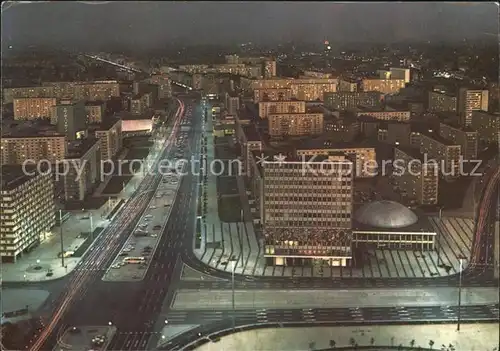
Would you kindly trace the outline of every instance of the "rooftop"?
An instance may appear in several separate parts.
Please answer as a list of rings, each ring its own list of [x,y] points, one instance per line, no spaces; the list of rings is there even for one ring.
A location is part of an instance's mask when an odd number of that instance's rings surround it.
[[[257,130],[255,126],[256,125],[250,124],[248,125],[243,125],[242,128],[248,142],[249,141],[261,141],[260,135]]]
[[[64,136],[64,135],[57,133],[55,126],[51,125],[49,121],[42,120],[32,121],[25,121],[3,120],[2,123],[2,137],[7,138],[22,138],[29,137],[52,136]]]
[[[429,129],[429,130],[421,132],[421,134],[433,139],[438,142],[444,145],[450,146],[457,145],[457,144],[442,137],[436,132],[432,130]]]
[[[18,165],[3,165],[1,171],[1,190],[4,191],[14,190],[34,177],[29,175],[24,172],[22,166]],[[35,167],[31,167],[32,170],[35,171]]]
[[[412,148],[407,146],[403,146],[399,145],[394,149],[398,149],[403,152],[409,156],[413,157],[415,159],[423,160],[424,156],[419,150],[420,149]]]
[[[68,143],[68,148],[67,152],[66,159],[77,159],[83,157],[97,142],[98,144],[98,140],[94,138],[89,138],[87,139],[82,139],[78,140]]]
[[[413,232],[435,232],[427,217],[423,215],[419,215],[405,206],[393,201],[382,200],[369,203],[357,208],[353,217],[352,225],[354,231],[364,231]]]
[[[375,147],[375,145],[369,141],[359,142],[331,142],[330,140],[326,140],[321,138],[311,139],[307,140],[301,144],[296,147],[297,150],[320,149],[333,149],[360,148],[364,148]]]

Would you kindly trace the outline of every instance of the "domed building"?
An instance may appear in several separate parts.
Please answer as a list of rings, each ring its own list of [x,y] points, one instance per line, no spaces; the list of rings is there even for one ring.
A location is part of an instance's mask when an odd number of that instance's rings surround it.
[[[419,215],[407,207],[397,202],[391,201],[383,200],[369,203],[363,205],[355,211],[352,222],[353,230],[353,243],[355,247],[362,245],[378,248],[389,249],[402,249],[433,250],[435,246],[435,239],[436,233],[426,216]]]
[[[418,222],[418,217],[415,213],[405,206],[396,202],[384,200],[382,201],[377,201],[366,204],[356,211],[355,216],[355,220],[363,224],[379,228],[402,228],[410,226]]]

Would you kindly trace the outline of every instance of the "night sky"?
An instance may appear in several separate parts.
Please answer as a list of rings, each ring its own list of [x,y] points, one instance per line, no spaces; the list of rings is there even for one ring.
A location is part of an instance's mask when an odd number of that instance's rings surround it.
[[[98,5],[89,5],[73,2],[50,2],[18,5],[10,8],[2,15],[2,38],[5,44],[23,47],[29,45],[76,45],[93,41],[96,45],[117,44],[135,45],[139,48],[153,48],[173,40],[181,40],[188,44],[232,44],[242,42],[273,43],[287,41],[320,42],[324,40],[350,42],[389,42],[405,40],[456,40],[462,38],[474,39],[498,33],[498,6],[493,3],[364,3],[292,2],[250,2],[246,3],[228,2],[114,2]]]

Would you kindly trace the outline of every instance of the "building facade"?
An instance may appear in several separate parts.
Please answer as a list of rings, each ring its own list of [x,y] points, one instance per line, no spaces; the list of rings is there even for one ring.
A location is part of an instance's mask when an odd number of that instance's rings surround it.
[[[329,108],[337,110],[342,110],[355,109],[359,105],[369,106],[374,107],[379,107],[381,104],[382,94],[378,92],[363,92],[351,91],[353,92],[345,91],[340,91],[338,92],[328,92],[324,94],[324,104]]]
[[[298,160],[285,162],[267,161],[262,162],[263,186],[263,198],[262,219],[265,242],[264,256],[268,264],[282,266],[306,265],[319,263],[334,266],[347,266],[352,257],[351,250],[352,175],[348,171],[352,166],[348,160],[323,163],[319,162],[312,162],[306,171],[302,162]]]
[[[397,163],[396,166],[401,168],[393,169],[397,173],[393,178],[396,183],[411,199],[415,199],[419,205],[435,205],[438,201],[438,191],[439,175],[438,164],[425,160],[418,150],[412,148],[399,146],[394,149],[394,159]]]
[[[482,111],[473,111],[472,114],[471,125],[472,129],[478,132],[478,137],[481,141],[489,143],[496,143],[500,145],[500,114],[492,114]]]
[[[292,90],[289,88],[264,88],[262,89],[256,89],[253,91],[254,95],[254,100],[253,98],[254,103],[258,103],[262,101],[290,101],[292,98]]]
[[[65,200],[69,202],[75,202],[84,201],[86,196],[92,192],[100,182],[100,155],[99,142],[95,139],[77,140],[69,145],[66,161],[70,166],[64,177],[64,192]]]
[[[364,116],[369,116],[374,118],[378,120],[391,121],[408,122],[411,117],[410,111],[372,111],[364,110],[356,113],[357,117]]]
[[[305,101],[267,101],[265,102],[263,101],[258,103],[259,111],[259,117],[263,119],[268,117],[271,114],[298,113],[306,113],[306,106]]]
[[[99,141],[99,147],[101,155],[100,158],[103,161],[112,159],[118,154],[122,147],[122,120],[116,120],[114,121],[110,121],[109,123],[101,124],[99,129],[95,131],[95,136]]]
[[[272,137],[305,136],[310,135],[320,135],[323,131],[323,113],[284,113],[280,114],[268,114],[269,130],[269,135]]]
[[[471,126],[472,115],[473,111],[488,111],[489,97],[488,90],[478,90],[463,88],[459,88],[458,105],[458,110],[460,118],[461,124],[464,126]]]
[[[428,111],[433,112],[457,112],[457,97],[451,94],[449,94],[443,91],[430,91],[428,94]]]
[[[434,159],[438,164],[440,176],[441,175],[446,179],[453,179],[459,177],[461,149],[461,146],[453,143],[439,136],[440,135],[431,131],[427,133],[420,133],[420,152],[427,155],[427,159]]]
[[[464,160],[476,160],[478,153],[478,133],[469,127],[464,127],[449,125],[451,124],[440,123],[440,127],[439,132],[440,136],[452,142],[453,143],[461,146],[461,152]]]
[[[399,90],[405,87],[405,79],[387,79],[373,78],[371,79],[363,79],[362,83],[361,83],[363,91],[376,91],[380,92],[384,94],[394,94],[399,92]]]
[[[66,135],[67,139],[71,141],[85,137],[87,126],[86,118],[87,114],[85,108],[84,100],[79,101],[63,100],[58,105],[54,106],[54,112],[56,123],[58,133]]]
[[[43,160],[48,160],[52,165],[58,160],[63,160],[67,151],[66,139],[64,135],[53,134],[55,135],[14,136],[2,136],[1,141],[1,147],[2,165],[6,165],[23,164],[24,161],[29,160],[36,162]]]
[[[3,262],[16,262],[17,258],[37,246],[46,236],[50,235],[51,228],[55,225],[54,187],[51,176],[37,173],[35,169],[30,169],[30,174],[25,174],[20,167],[2,167],[1,205],[0,248],[0,253]]]
[[[86,102],[85,104],[86,120],[87,125],[92,124],[98,124],[102,122],[104,118],[106,109],[106,103],[104,102]],[[57,123],[52,123],[55,124]]]
[[[14,119],[19,120],[49,119],[50,119],[52,112],[52,107],[57,104],[57,98],[40,97],[42,98],[17,98],[13,100],[13,105]]]

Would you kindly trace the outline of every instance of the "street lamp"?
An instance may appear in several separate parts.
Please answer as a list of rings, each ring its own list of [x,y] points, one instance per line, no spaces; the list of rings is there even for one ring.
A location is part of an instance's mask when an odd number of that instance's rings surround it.
[[[460,256],[458,257],[459,261],[459,277],[458,296],[458,302],[457,321],[457,331],[460,331],[461,315],[461,300],[462,278],[463,260],[467,258]]]
[[[232,264],[232,309],[233,311],[232,320],[233,330],[235,327],[235,293],[234,282],[235,266],[235,262],[233,259]]]

